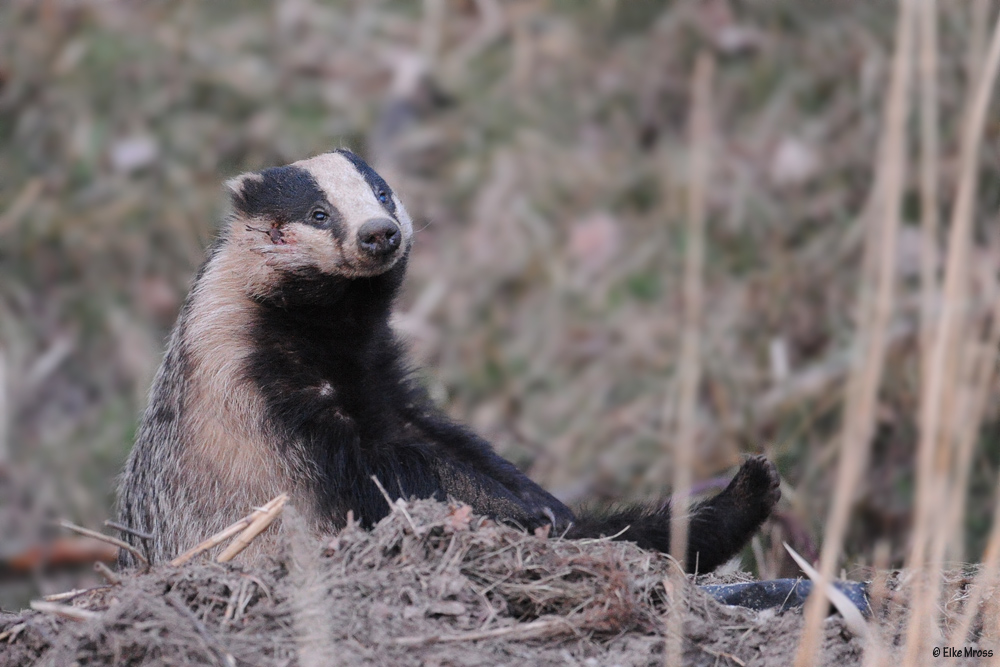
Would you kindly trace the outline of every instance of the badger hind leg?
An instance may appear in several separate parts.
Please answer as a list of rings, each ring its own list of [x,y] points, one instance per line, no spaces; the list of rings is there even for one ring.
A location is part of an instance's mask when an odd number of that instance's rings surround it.
[[[712,498],[693,506],[690,511],[686,568],[688,572],[709,572],[736,555],[769,515],[780,497],[779,483],[780,479],[775,465],[763,457],[751,457],[744,463],[726,489]],[[635,506],[625,508],[612,514],[581,516],[565,535],[571,538],[613,536],[619,540],[634,542],[643,548],[666,552],[670,551],[670,531],[671,509],[668,502],[656,507]]]
[[[716,496],[693,507],[690,516],[686,567],[688,572],[710,572],[737,554],[767,518],[780,498],[780,477],[774,463],[761,456],[755,456],[745,462],[725,490]]]

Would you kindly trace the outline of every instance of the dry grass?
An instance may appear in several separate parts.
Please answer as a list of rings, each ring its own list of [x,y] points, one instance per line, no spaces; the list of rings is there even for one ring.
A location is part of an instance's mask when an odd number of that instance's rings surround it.
[[[685,605],[683,580],[685,563],[687,559],[689,498],[695,457],[698,414],[698,396],[702,366],[700,341],[704,307],[705,205],[707,186],[711,179],[712,98],[711,94],[714,81],[715,61],[709,53],[700,53],[697,59],[691,85],[691,111],[688,119],[690,136],[687,211],[686,246],[682,311],[683,325],[678,376],[679,399],[676,412],[676,437],[672,454],[674,503],[670,531],[671,555],[679,567],[670,573],[673,580],[670,586],[674,602],[667,616],[667,641],[664,653],[664,665],[679,664],[682,657],[683,617],[681,610]],[[664,423],[673,423],[668,417]]]
[[[930,644],[941,640],[937,621],[939,592],[932,583],[942,568],[947,545],[954,542],[955,530],[945,522],[961,514],[949,507],[948,500],[962,502],[964,498],[952,492],[951,485],[967,477],[969,458],[964,434],[967,418],[977,419],[979,415],[969,414],[970,402],[978,398],[979,381],[968,377],[970,369],[977,375],[985,374],[987,385],[992,377],[992,362],[984,370],[977,352],[981,335],[968,315],[971,281],[969,262],[978,179],[978,158],[986,116],[1000,62],[1000,23],[998,19],[983,65],[973,68],[979,75],[969,104],[962,139],[958,188],[952,214],[942,300],[942,310],[932,341],[931,355],[924,379],[921,412],[921,435],[916,526],[913,549],[906,565],[919,574],[928,566],[929,574],[917,579],[914,612],[907,635],[906,658],[911,663],[925,653]],[[989,285],[989,291],[996,295],[995,285]],[[975,365],[968,365],[970,352]]]
[[[333,657],[339,665],[511,664],[657,664],[663,659],[663,616],[669,603],[663,583],[672,564],[664,554],[647,553],[630,544],[605,540],[564,541],[537,537],[472,516],[468,507],[419,501],[388,517],[369,532],[352,523],[327,545],[315,542],[304,532],[293,514],[282,519],[280,540],[288,549],[271,566],[248,570],[202,559],[179,567],[163,566],[146,573],[127,573],[118,585],[76,596],[71,603],[42,602],[18,616],[0,616],[0,667],[29,663],[109,665],[187,664],[324,665]],[[793,613],[783,619],[720,605],[683,579],[685,589],[683,664],[712,666],[723,656],[737,664],[786,664],[802,619]],[[857,658],[859,647],[837,622],[825,640],[827,665]],[[739,634],[726,631],[726,626],[741,627]]]
[[[838,441],[840,455],[834,496],[825,531],[819,571],[820,580],[805,609],[806,625],[795,660],[796,667],[807,667],[815,662],[820,643],[821,625],[827,603],[823,589],[833,578],[840,560],[843,538],[846,533],[858,481],[869,457],[869,448],[875,431],[878,396],[886,357],[884,349],[895,298],[897,243],[906,160],[905,126],[907,122],[914,25],[914,2],[901,0],[891,81],[886,101],[883,142],[879,149],[881,159],[876,177],[878,197],[877,208],[881,214],[879,223],[871,226],[864,249],[864,274],[859,288],[858,307],[859,330],[857,334],[854,365],[847,386],[843,429]]]

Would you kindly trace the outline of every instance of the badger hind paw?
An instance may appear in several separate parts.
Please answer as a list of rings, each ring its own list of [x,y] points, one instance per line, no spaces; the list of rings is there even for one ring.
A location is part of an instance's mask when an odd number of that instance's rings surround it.
[[[728,500],[735,505],[743,507],[746,514],[760,522],[767,518],[781,497],[780,486],[780,477],[776,464],[762,456],[753,456],[743,463],[736,475],[723,493],[729,496]]]

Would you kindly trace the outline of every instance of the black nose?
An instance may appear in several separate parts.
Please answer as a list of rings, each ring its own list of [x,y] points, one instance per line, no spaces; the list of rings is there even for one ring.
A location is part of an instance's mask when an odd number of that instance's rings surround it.
[[[358,245],[361,251],[373,256],[382,257],[390,255],[400,247],[401,239],[401,231],[395,222],[386,218],[375,218],[365,222],[358,231]]]

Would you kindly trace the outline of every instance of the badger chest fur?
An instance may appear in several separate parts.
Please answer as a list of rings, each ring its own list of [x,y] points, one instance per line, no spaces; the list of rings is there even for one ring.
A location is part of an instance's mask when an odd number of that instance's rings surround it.
[[[199,274],[175,325],[118,492],[120,521],[154,536],[148,542],[129,537],[154,563],[170,559],[284,491],[317,532],[331,532],[344,524],[348,510],[369,526],[390,511],[372,477],[377,477],[393,497],[454,498],[472,506],[475,511],[529,529],[548,523],[571,538],[611,535],[662,551],[669,550],[669,504],[626,507],[614,513],[578,516],[493,451],[489,444],[436,408],[409,377],[402,350],[389,325],[390,308],[404,276],[413,235],[412,222],[401,202],[381,177],[353,152],[340,150],[289,165],[246,174],[228,182],[234,209]],[[726,491],[691,509],[688,565],[707,572],[734,555],[768,515],[779,496],[775,466],[760,457],[746,461]],[[256,542],[248,558],[258,557],[274,547],[265,540]]]

